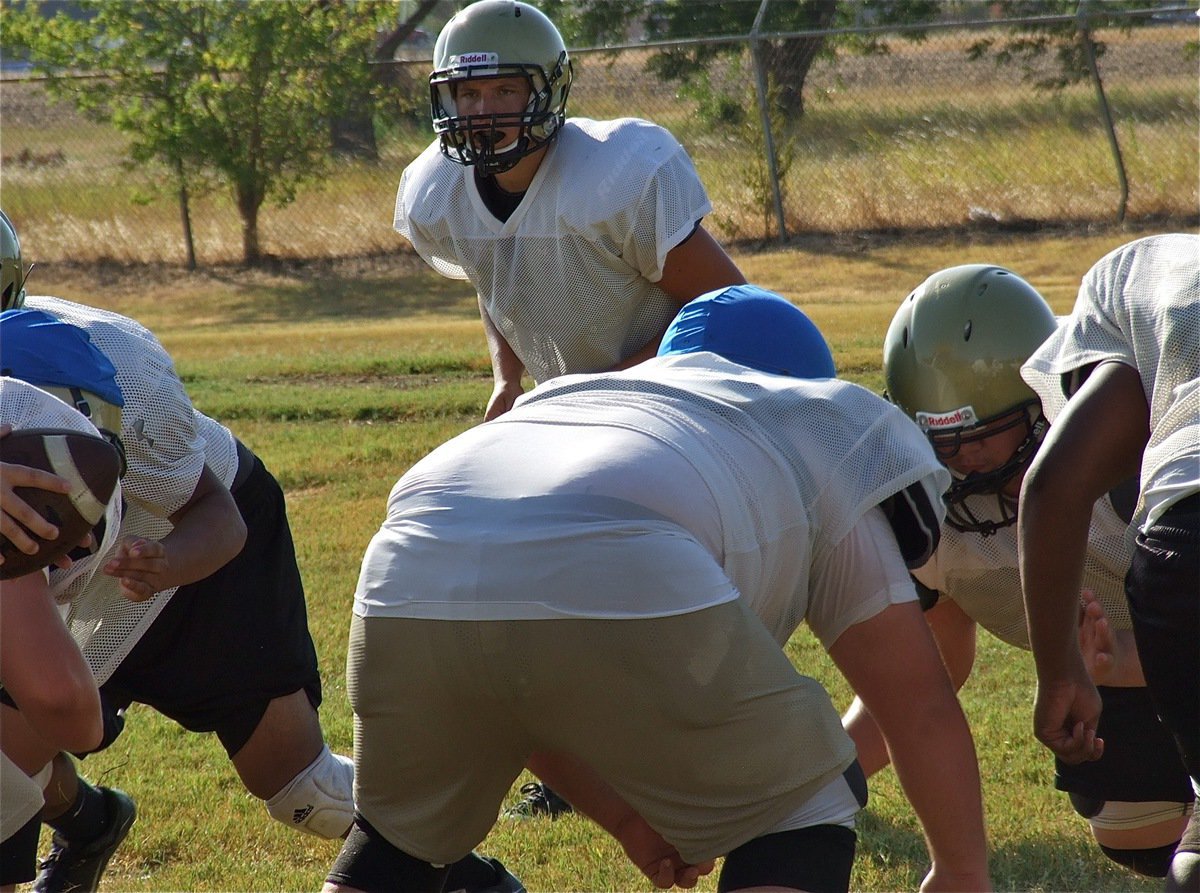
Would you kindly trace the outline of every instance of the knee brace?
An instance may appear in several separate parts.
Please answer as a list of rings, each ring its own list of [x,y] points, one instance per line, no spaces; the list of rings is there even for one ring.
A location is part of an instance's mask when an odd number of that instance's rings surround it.
[[[352,761],[347,757],[333,754],[326,745],[318,757],[266,803],[266,808],[271,817],[290,827],[328,839],[344,837],[354,819],[353,788],[354,770]]]
[[[1192,814],[1194,804],[1175,801],[1124,801],[1095,798],[1071,792],[1068,797],[1076,813],[1089,820],[1091,827],[1113,831],[1133,830],[1177,818],[1185,818]]]
[[[839,825],[816,825],[765,835],[754,839],[733,850],[725,859],[718,884],[718,892],[760,886],[782,886],[811,891],[848,891],[858,835],[853,830]]]
[[[437,866],[421,861],[397,848],[387,840],[361,816],[356,816],[340,853],[325,880],[330,883],[348,887],[368,893],[383,893],[399,889],[428,890],[441,890],[449,870],[449,866]]]
[[[1173,817],[1189,815],[1191,804],[1168,801],[1109,801],[1070,792],[1069,798],[1075,810],[1089,821],[1093,828],[1114,831],[1132,830],[1165,821]],[[1143,848],[1117,848],[1099,843],[1100,848],[1109,859],[1140,874],[1153,877],[1166,877],[1178,841],[1163,846]]]
[[[1100,844],[1100,848],[1109,859],[1141,875],[1159,878],[1166,877],[1177,845],[1172,843],[1163,846],[1138,849],[1116,849]]]

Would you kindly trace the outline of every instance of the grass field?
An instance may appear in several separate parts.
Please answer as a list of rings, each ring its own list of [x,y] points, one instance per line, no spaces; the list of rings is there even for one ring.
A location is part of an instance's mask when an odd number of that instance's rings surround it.
[[[324,726],[333,749],[350,752],[352,732],[343,674],[350,606],[362,551],[382,518],[388,489],[409,465],[439,443],[477,422],[490,389],[490,371],[472,294],[460,284],[438,278],[407,254],[386,259],[331,262],[268,272],[225,268],[191,276],[169,269],[39,265],[29,290],[107,307],[137,318],[157,332],[173,356],[198,408],[223,421],[262,456],[285,486],[308,598],[309,616],[325,683]],[[214,737],[188,734],[148,709],[132,708],[125,733],[109,751],[86,759],[82,769],[94,781],[123,788],[139,800],[139,821],[108,870],[105,890],[316,890],[339,847],[282,829],[242,788]],[[880,390],[880,345],[893,309],[909,290],[935,269],[964,262],[993,262],[1011,267],[1037,286],[1060,313],[1070,309],[1079,278],[1100,255],[1147,230],[1104,229],[1085,233],[1049,233],[1013,239],[975,235],[903,240],[849,236],[794,245],[785,251],[736,255],[749,279],[784,293],[806,310],[826,332],[844,377]],[[983,635],[976,671],[962,697],[975,731],[985,786],[995,884],[1001,890],[1156,890],[1159,886],[1111,866],[1089,842],[1086,826],[1051,787],[1052,761],[1028,733],[1034,680],[1029,656]],[[612,842],[581,818],[569,817],[554,823],[500,821],[481,849],[511,865],[531,890],[650,890]],[[915,890],[927,866],[921,835],[891,770],[872,780],[872,800],[860,823],[859,857],[852,885],[859,890]],[[788,646],[796,666],[826,683],[840,707],[852,696],[812,637],[802,630]],[[710,876],[700,889],[716,889]]]

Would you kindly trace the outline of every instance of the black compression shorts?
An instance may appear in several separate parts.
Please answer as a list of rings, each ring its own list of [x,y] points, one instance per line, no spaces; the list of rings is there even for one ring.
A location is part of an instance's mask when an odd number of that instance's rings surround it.
[[[231,758],[246,743],[272,699],[303,689],[315,709],[322,699],[315,647],[308,629],[305,599],[281,487],[259,459],[247,450],[242,450],[242,466],[251,463],[249,474],[241,467],[233,495],[248,529],[245,547],[232,561],[208,578],[180,588],[101,690],[106,710],[122,709],[134,702],[146,704],[193,732],[215,732]]]

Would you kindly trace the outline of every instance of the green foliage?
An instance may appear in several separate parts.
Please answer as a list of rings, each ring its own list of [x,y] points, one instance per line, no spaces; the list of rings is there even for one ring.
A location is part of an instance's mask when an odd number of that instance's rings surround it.
[[[1147,7],[1143,0],[1108,0],[1100,5],[1078,0],[1006,0],[1001,7],[1006,18],[1072,16],[1069,20],[1047,22],[1035,26],[1017,25],[1004,37],[987,36],[976,41],[967,49],[970,59],[981,59],[990,55],[997,65],[1019,65],[1025,79],[1040,89],[1059,90],[1088,78],[1090,71],[1088,59],[1089,47],[1097,60],[1107,51],[1105,43],[1092,37],[1090,31],[1100,27],[1116,27],[1127,33],[1137,20],[1114,17],[1114,13]],[[1088,32],[1086,42],[1080,31],[1081,21],[1086,21]],[[1045,66],[1044,61],[1053,58],[1053,65]],[[1086,19],[1079,19],[1081,13],[1086,15]]]
[[[192,0],[85,0],[78,5],[93,15],[85,20],[61,13],[44,20],[33,7],[8,12],[5,43],[27,51],[36,68],[51,77],[50,89],[96,119],[109,121],[130,138],[129,153],[134,162],[161,161],[174,176],[173,188],[192,191],[206,187],[205,175],[230,189],[242,220],[244,261],[259,259],[257,217],[265,200],[288,205],[302,185],[319,177],[328,166],[331,119],[363,95],[382,101],[381,91],[375,90],[369,59],[377,25],[392,12],[392,4],[378,0],[314,2],[259,2],[243,0],[215,3]],[[96,77],[82,80],[62,76],[73,69],[92,72]]]

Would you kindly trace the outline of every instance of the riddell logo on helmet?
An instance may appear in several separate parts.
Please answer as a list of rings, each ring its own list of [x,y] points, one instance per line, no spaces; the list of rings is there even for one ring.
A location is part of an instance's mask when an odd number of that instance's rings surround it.
[[[953,428],[974,426],[978,421],[977,416],[972,406],[967,406],[943,413],[933,413],[917,412],[915,417],[918,425],[925,431],[935,431]]]
[[[499,61],[498,54],[493,52],[470,52],[451,57],[449,67],[453,70],[464,70],[474,74],[478,74],[486,72],[494,72],[498,69]]]

